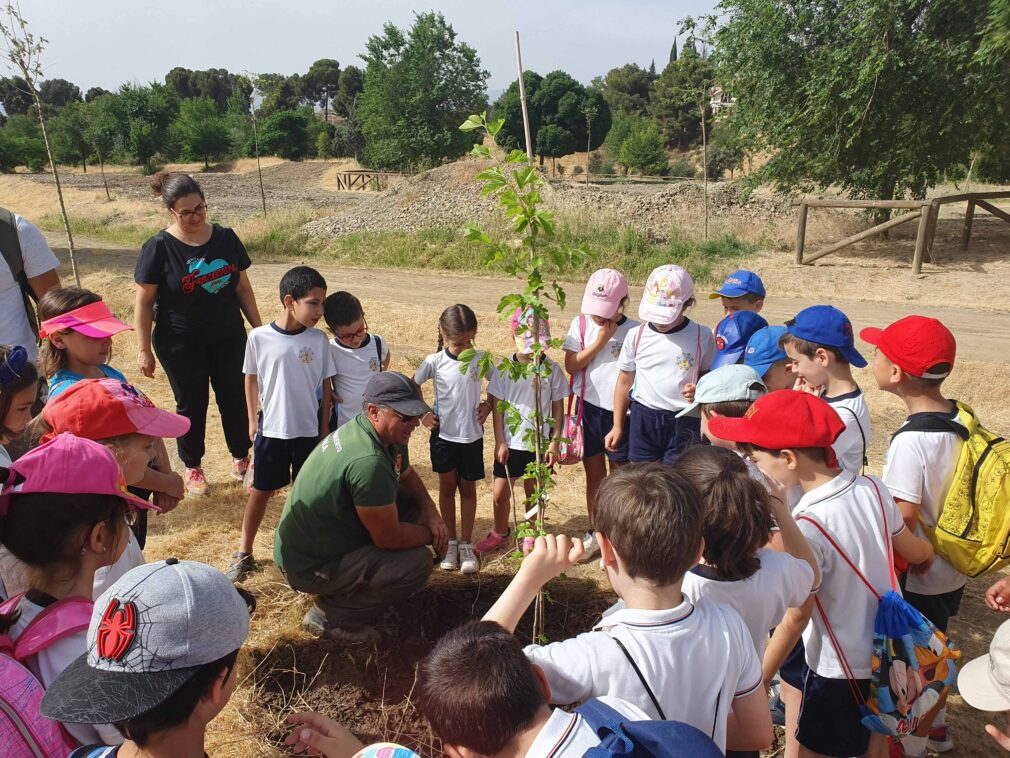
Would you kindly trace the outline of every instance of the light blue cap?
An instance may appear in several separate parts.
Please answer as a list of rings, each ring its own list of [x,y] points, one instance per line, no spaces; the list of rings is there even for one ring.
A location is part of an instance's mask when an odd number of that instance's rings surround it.
[[[677,414],[678,418],[695,411],[700,404],[747,400],[754,401],[768,390],[759,375],[752,367],[741,364],[728,364],[720,367],[702,376],[697,383],[694,402]]]

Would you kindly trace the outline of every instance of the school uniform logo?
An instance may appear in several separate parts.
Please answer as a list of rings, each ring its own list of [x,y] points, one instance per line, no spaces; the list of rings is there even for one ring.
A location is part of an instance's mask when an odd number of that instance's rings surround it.
[[[377,357],[371,357],[369,360],[369,370],[373,373],[379,372],[380,368],[379,361]]]
[[[680,371],[689,371],[695,364],[695,358],[692,353],[682,353],[677,359],[676,363],[677,367]]]
[[[215,294],[228,286],[232,277],[238,270],[237,266],[220,259],[215,259],[209,262],[201,258],[189,260],[188,265],[189,274],[182,278],[182,293],[191,294],[198,285],[211,294]]]
[[[619,358],[621,353],[622,347],[622,343],[617,341],[611,341],[610,350],[611,354],[614,359]]]
[[[306,365],[313,363],[314,359],[314,352],[311,347],[305,346],[299,350],[298,357],[301,362]]]

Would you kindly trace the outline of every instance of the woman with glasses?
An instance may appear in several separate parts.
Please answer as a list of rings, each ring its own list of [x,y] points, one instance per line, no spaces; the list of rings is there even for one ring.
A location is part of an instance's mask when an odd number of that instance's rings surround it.
[[[178,453],[186,468],[185,481],[188,494],[202,496],[208,487],[203,467],[209,386],[213,386],[225,437],[232,458],[231,475],[241,481],[248,467],[250,445],[242,369],[246,339],[243,317],[255,328],[262,324],[247,271],[252,262],[234,230],[207,222],[207,203],[200,185],[186,173],[157,173],[151,185],[166,207],[172,223],[144,244],[136,266],[135,327],[138,339],[138,367],[144,376],[153,377],[156,354],[172,386],[178,413],[191,421],[190,431],[177,440]]]

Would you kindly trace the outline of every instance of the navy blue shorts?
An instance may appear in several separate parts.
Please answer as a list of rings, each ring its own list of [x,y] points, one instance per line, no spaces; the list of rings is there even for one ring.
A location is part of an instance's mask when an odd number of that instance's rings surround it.
[[[507,460],[506,465],[502,465],[496,458],[493,467],[493,477],[501,479],[507,478],[516,481],[524,478],[525,470],[528,464],[534,462],[536,459],[535,453],[524,450],[516,450],[510,448]]]
[[[582,402],[582,420],[584,443],[583,458],[590,458],[605,453],[609,460],[619,463],[624,463],[628,461],[628,434],[625,433],[619,443],[617,452],[606,451],[604,442],[606,435],[613,429],[613,411],[605,409],[587,402]]]
[[[787,656],[780,668],[779,673],[780,679],[796,689],[802,691],[803,687],[803,679],[807,669],[805,659],[805,651],[802,637]]]
[[[319,437],[311,437],[287,439],[270,438],[257,433],[253,448],[253,463],[252,488],[262,492],[270,492],[283,488],[295,479],[302,466],[319,441]]]
[[[435,473],[447,473],[456,471],[460,479],[468,481],[476,481],[483,480],[486,476],[483,455],[483,438],[467,443],[454,442],[441,439],[437,429],[432,431],[429,442],[429,448],[432,468]]]
[[[842,758],[865,755],[869,745],[870,733],[861,723],[860,707],[852,690],[852,686],[858,688],[864,700],[869,696],[870,679],[853,680],[825,678],[806,668],[802,690],[803,694],[796,737],[799,743],[806,748],[822,755]]]
[[[644,462],[661,461],[665,464],[671,464],[689,446],[701,443],[700,418],[692,417],[676,418],[676,412],[653,409],[632,400],[629,436],[629,461],[634,462]]]
[[[951,591],[934,595],[925,595],[905,590],[905,585],[907,574],[903,574],[899,579],[903,598],[914,608],[936,626],[938,630],[946,634],[950,618],[957,615],[964,591],[964,587]]]

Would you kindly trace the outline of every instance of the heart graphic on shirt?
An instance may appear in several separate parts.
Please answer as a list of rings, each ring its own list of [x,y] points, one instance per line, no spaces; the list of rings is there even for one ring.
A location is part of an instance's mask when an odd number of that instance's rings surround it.
[[[196,259],[189,261],[188,266],[192,283],[200,285],[208,293],[215,294],[228,286],[236,267],[221,259],[215,259],[209,262],[203,259]]]

